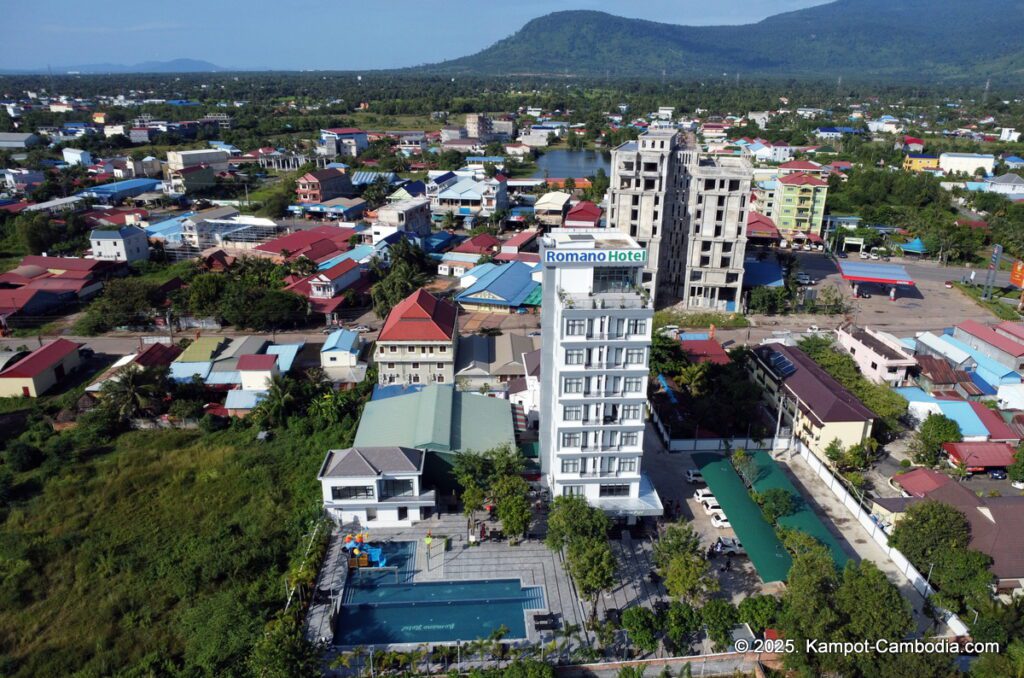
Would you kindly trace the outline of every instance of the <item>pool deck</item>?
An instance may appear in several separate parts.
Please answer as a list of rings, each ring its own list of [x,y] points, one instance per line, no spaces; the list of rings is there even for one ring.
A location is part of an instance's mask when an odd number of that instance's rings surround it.
[[[373,541],[411,541],[416,543],[416,563],[412,581],[417,582],[501,579],[518,578],[524,587],[543,586],[547,612],[554,613],[563,624],[582,625],[584,611],[563,566],[561,557],[548,549],[541,540],[533,539],[512,547],[508,542],[485,542],[477,546],[468,546],[465,516],[452,514],[433,517],[408,528],[381,528],[369,530]],[[334,603],[332,598],[340,598],[344,589],[344,573],[347,563],[342,552],[339,530],[334,530],[325,560],[317,580],[317,592],[307,617],[307,637],[313,641],[321,640],[334,641],[329,622]],[[543,638],[533,629],[532,612],[527,612],[526,625],[528,639],[531,643],[550,640],[550,633],[545,633]],[[423,541],[429,529],[434,539],[429,551]],[[451,549],[445,552],[443,545],[445,535],[451,537]],[[393,644],[386,647],[400,649],[418,644]],[[332,651],[342,651],[342,646],[332,646]]]

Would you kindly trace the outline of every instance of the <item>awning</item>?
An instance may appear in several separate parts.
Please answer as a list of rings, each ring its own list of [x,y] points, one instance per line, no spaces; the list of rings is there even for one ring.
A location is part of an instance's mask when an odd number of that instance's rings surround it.
[[[900,285],[912,286],[916,284],[903,266],[895,264],[879,264],[860,262],[845,261],[840,263],[840,273],[844,279],[854,282],[871,282],[889,285]]]
[[[905,253],[924,254],[928,251],[919,237],[907,243],[898,246]]]

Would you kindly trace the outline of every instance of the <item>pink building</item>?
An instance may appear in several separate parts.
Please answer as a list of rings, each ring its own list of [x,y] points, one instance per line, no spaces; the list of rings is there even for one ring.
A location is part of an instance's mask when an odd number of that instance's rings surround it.
[[[875,383],[897,386],[904,384],[908,379],[908,370],[916,366],[916,360],[898,340],[890,334],[850,325],[838,328],[836,332],[839,345],[852,356],[862,374],[868,379]]]

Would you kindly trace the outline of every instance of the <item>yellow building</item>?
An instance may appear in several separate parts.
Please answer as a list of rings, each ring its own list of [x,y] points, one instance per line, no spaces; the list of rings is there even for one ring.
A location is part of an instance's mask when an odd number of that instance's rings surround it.
[[[939,170],[939,157],[922,154],[911,153],[905,156],[903,163],[903,170],[916,172],[932,170]]]
[[[876,415],[819,366],[800,349],[779,344],[769,344],[756,347],[748,364],[753,381],[762,388],[764,399],[778,417],[781,411],[780,423],[791,428],[793,436],[801,441],[817,456],[827,462],[825,450],[833,440],[838,439],[844,450],[870,438]]]
[[[82,345],[63,339],[58,339],[37,349],[19,361],[0,372],[0,397],[38,397],[62,381],[80,365],[79,349]]]

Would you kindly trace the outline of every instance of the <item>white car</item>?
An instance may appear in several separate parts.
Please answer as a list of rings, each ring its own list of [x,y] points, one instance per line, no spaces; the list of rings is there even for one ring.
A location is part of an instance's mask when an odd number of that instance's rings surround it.
[[[711,514],[711,522],[714,527],[724,529],[731,528],[731,524],[723,511],[719,510]]]
[[[1018,481],[1013,481],[1012,483],[1011,481],[1011,485],[1014,489],[1023,490],[1024,490],[1024,482]]]
[[[693,484],[700,482],[703,482],[703,477],[700,471],[693,469],[687,469],[685,476],[688,483]]]
[[[364,333],[372,331],[372,328],[364,324],[360,324],[351,328],[351,332],[352,331],[359,333]]]
[[[813,285],[814,281],[809,275],[803,272],[801,272],[796,274],[795,279],[798,285]]]
[[[715,553],[730,556],[742,556],[747,554],[739,540],[732,537],[719,537],[713,546]]]
[[[714,496],[711,490],[707,487],[703,487],[696,490],[693,495],[694,499],[700,502],[704,501],[706,499],[710,499],[714,500]]]
[[[877,253],[871,253],[870,255],[870,259],[873,260],[878,260],[880,259],[880,255]]]
[[[717,512],[721,512],[722,510],[720,505],[714,497],[703,499],[701,504],[706,514],[710,516]]]
[[[870,258],[870,254],[862,250],[859,254],[859,258],[864,259],[868,259]]]

